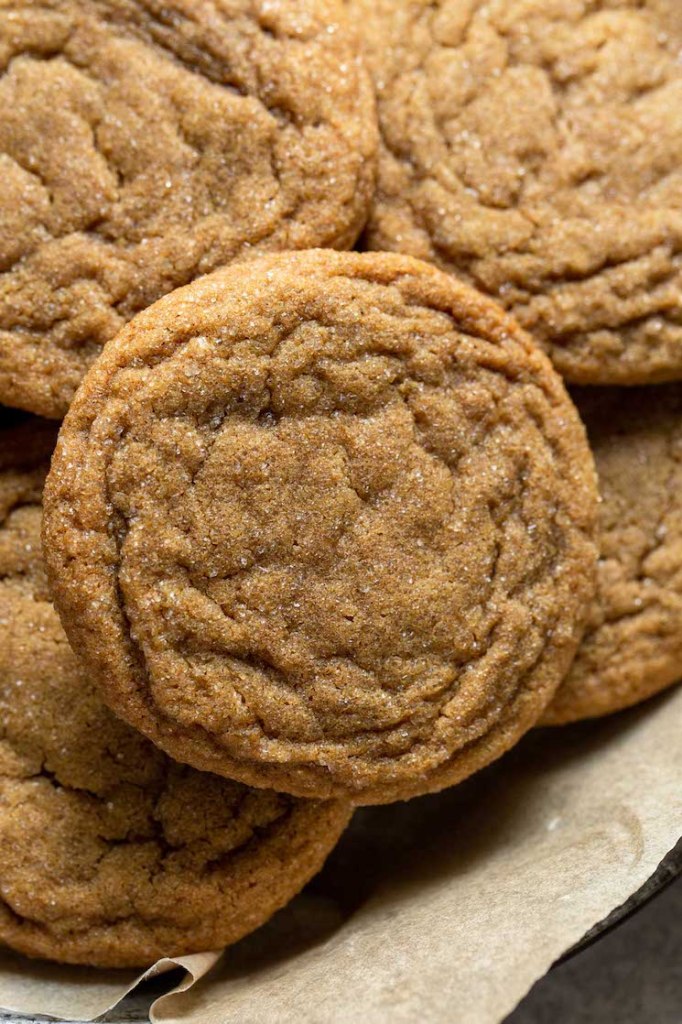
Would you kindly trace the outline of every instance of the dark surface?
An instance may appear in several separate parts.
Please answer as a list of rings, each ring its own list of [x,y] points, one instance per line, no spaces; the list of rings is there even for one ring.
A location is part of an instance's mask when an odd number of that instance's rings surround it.
[[[678,878],[636,913],[602,938],[557,967],[536,985],[504,1024],[682,1024],[682,878]]]
[[[669,853],[649,880],[643,885],[641,889],[622,905],[614,909],[608,918],[593,927],[575,947],[568,951],[561,961],[563,963],[602,939],[607,934],[619,927],[627,920],[639,912],[650,901],[661,894],[674,882],[682,876],[682,838],[676,847]]]

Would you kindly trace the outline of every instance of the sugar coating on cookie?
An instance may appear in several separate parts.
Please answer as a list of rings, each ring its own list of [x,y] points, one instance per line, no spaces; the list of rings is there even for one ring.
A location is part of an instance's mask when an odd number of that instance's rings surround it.
[[[431,259],[498,298],[545,347],[563,376],[577,383],[629,384],[678,379],[682,376],[682,92],[682,16],[679,0],[348,0],[352,13],[362,24],[367,56],[377,87],[382,142],[378,187],[367,237],[370,248],[396,250]]]
[[[313,246],[350,247],[364,224],[374,182],[377,134],[374,98],[367,73],[358,60],[357,44],[339,0],[20,0],[0,10],[0,401],[51,417],[62,417],[83,374],[101,348],[132,315],[172,289],[251,251],[307,248]]]
[[[45,428],[32,420],[17,431],[0,428],[0,713],[3,725],[0,752],[0,941],[23,953],[62,961],[103,966],[146,966],[159,957],[219,948],[253,930],[289,900],[320,866],[348,820],[347,810],[338,802],[301,801],[264,790],[256,790],[174,763],[105,707],[70,647],[48,595],[40,554],[41,490],[48,463],[33,458],[45,444],[30,435]]]
[[[344,795],[360,803],[383,802],[433,790],[459,780],[507,749],[542,714],[574,652],[593,587],[596,480],[582,424],[546,357],[496,304],[433,267],[400,255],[316,252],[271,257],[219,271],[163,299],[124,328],[89,373],[64,424],[46,493],[46,549],[52,585],[68,634],[88,659],[105,701],[178,759],[246,781],[302,795]]]
[[[682,385],[627,390],[607,389],[582,389],[573,394],[586,424],[597,467],[602,500],[598,536],[600,550],[597,590],[582,643],[573,665],[544,716],[544,724],[558,724],[607,714],[640,702],[682,679]]]

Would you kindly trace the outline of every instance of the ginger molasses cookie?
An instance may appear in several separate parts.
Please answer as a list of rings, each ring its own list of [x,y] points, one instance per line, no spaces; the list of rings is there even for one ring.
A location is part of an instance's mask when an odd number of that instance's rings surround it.
[[[543,718],[547,725],[603,715],[637,703],[682,679],[682,388],[681,384],[637,389],[584,389],[573,394],[585,422],[596,461],[602,498],[599,535],[600,553],[597,591],[583,640],[570,672]]]
[[[579,383],[631,384],[682,378],[682,42],[682,14],[677,0],[349,0],[354,16],[362,21],[368,59],[377,85],[382,141],[378,190],[367,239],[371,248],[396,250],[431,259],[498,298],[543,345],[564,377]]]
[[[303,795],[342,795],[362,804],[400,799],[457,782],[501,753],[538,719],[573,657],[593,588],[596,479],[583,428],[561,382],[544,355],[495,303],[432,266],[395,254],[312,252],[263,258],[222,270],[166,297],[140,315],[111,342],[86,378],[62,429],[46,493],[46,550],[51,581],[65,626],[114,710],[178,759],[243,781]]]
[[[292,897],[319,868],[347,821],[348,812],[340,802],[303,801],[234,783],[174,763],[106,709],[71,649],[48,597],[40,553],[41,489],[47,466],[34,458],[42,441],[31,449],[16,443],[41,424],[30,420],[17,437],[12,430],[0,429],[0,772],[0,941],[23,953],[67,962],[109,966],[142,966],[161,956],[218,948],[255,929]]]
[[[83,374],[101,348],[132,315],[172,289],[249,252],[315,246],[350,247],[363,226],[374,181],[377,128],[372,90],[339,0],[72,0],[0,2],[0,401],[53,417],[62,417]]]

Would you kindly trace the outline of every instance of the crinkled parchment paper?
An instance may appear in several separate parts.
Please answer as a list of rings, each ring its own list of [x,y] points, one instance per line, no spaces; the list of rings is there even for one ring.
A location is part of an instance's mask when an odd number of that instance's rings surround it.
[[[320,877],[266,927],[229,950],[202,984],[156,999],[151,1015],[158,1024],[352,1024],[499,1024],[551,964],[642,885],[682,834],[682,688],[639,709],[597,722],[532,734],[503,760],[459,788],[409,803],[360,811]],[[15,1009],[88,1019],[121,997],[135,979],[130,975],[73,971],[8,957],[0,966],[0,1004]],[[201,975],[214,963],[211,956],[180,958],[190,977]]]
[[[0,956],[0,1008],[10,1012],[51,1017],[73,1021],[91,1021],[116,1005],[140,983],[180,967],[186,972],[173,989],[177,992],[184,991],[210,970],[221,954],[215,952],[160,960],[146,971],[141,973],[129,970],[101,970],[67,966],[31,960],[4,951]]]

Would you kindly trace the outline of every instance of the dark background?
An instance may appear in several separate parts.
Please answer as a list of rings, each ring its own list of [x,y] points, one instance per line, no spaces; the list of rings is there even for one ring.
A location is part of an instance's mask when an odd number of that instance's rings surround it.
[[[612,932],[567,962],[557,967],[537,984],[504,1024],[682,1024],[682,878],[680,878]]]

